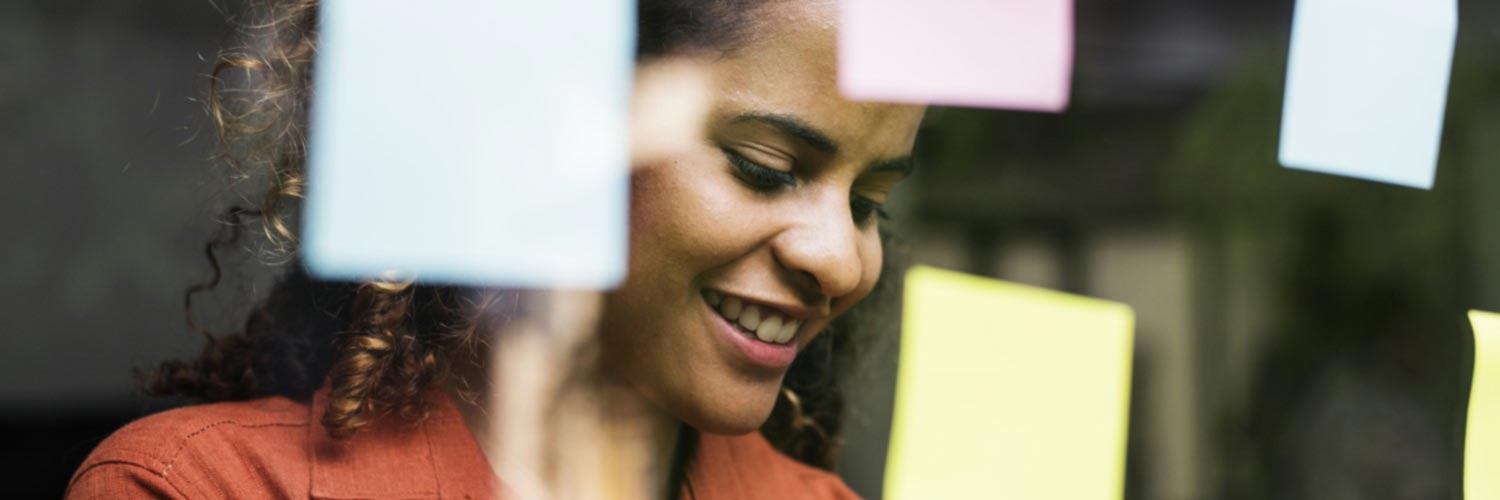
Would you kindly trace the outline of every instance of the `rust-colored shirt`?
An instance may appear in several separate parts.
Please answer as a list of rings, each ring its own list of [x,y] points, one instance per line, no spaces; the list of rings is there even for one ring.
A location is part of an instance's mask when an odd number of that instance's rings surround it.
[[[486,460],[453,402],[440,396],[428,419],[414,425],[393,422],[375,425],[342,442],[330,439],[319,424],[324,393],[317,393],[310,404],[279,397],[187,407],[153,415],[127,425],[100,444],[75,473],[69,485],[68,498],[162,498],[185,499],[242,498],[401,499],[414,498],[495,498],[499,487]],[[847,499],[858,498],[836,475],[803,464],[779,453],[757,433],[741,436],[701,435],[698,451],[688,473],[693,496],[684,491],[682,497],[703,500],[736,499]]]

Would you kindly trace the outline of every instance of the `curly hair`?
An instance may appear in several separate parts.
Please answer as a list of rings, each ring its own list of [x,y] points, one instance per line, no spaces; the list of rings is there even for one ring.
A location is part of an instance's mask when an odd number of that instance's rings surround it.
[[[476,354],[484,332],[518,301],[516,293],[387,282],[342,283],[313,280],[296,263],[298,235],[293,231],[305,182],[307,108],[318,27],[317,0],[264,0],[251,2],[247,23],[235,19],[249,43],[221,54],[211,73],[206,108],[217,138],[217,158],[229,168],[232,185],[260,184],[264,191],[254,208],[235,206],[225,211],[220,232],[204,246],[213,274],[208,281],[188,288],[185,299],[188,326],[206,338],[202,353],[194,359],[169,361],[137,374],[142,388],[150,394],[181,396],[200,401],[242,400],[276,394],[305,400],[326,382],[330,391],[321,425],[335,438],[347,437],[387,414],[414,421],[426,417],[425,392],[450,377],[456,363]],[[813,466],[833,469],[845,414],[840,381],[857,366],[859,335],[873,336],[880,322],[868,320],[870,309],[888,309],[895,285],[883,278],[872,296],[841,317],[807,347],[785,376],[782,394],[761,432],[784,453]],[[697,50],[728,50],[745,37],[756,0],[646,0],[638,3],[639,60]],[[193,322],[193,298],[216,289],[223,277],[219,252],[241,248],[246,227],[258,225],[270,263],[291,264],[235,334],[215,335]],[[883,274],[890,279],[894,259],[887,258]]]

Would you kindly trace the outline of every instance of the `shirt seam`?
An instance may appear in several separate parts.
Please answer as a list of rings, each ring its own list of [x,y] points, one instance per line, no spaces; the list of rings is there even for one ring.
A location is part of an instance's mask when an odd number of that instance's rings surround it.
[[[180,479],[185,485],[202,494],[202,489],[186,477],[172,474],[180,455],[189,445],[193,439],[217,427],[231,425],[245,429],[252,429],[276,427],[301,427],[308,424],[302,422],[277,422],[255,423],[242,423],[236,420],[221,420],[203,426],[183,437],[181,442],[163,463],[163,468],[160,473],[161,477],[174,487],[178,488],[176,478]]]
[[[70,482],[67,489],[70,491],[87,476],[109,465],[113,465],[142,470],[161,479],[175,491],[178,496],[184,498],[191,498],[175,482],[160,471],[137,462],[124,459],[108,459],[94,462],[78,473],[74,480]],[[143,455],[150,455],[139,453]]]
[[[222,420],[205,425],[197,430],[183,437],[182,441],[164,462],[163,476],[166,477],[173,467],[182,451],[186,449],[192,439],[222,425],[232,425],[242,428],[250,429],[276,427],[304,427],[307,423],[297,422],[278,422],[247,424],[243,424],[233,420]]]

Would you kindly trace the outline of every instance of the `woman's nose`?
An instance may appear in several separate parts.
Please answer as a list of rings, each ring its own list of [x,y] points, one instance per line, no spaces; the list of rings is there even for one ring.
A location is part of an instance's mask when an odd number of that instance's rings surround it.
[[[830,193],[818,196],[814,202],[797,209],[795,216],[797,222],[776,238],[773,249],[777,259],[782,266],[796,275],[806,292],[816,292],[827,298],[837,298],[853,292],[861,281],[862,267],[859,252],[860,230],[853,221],[847,196]]]

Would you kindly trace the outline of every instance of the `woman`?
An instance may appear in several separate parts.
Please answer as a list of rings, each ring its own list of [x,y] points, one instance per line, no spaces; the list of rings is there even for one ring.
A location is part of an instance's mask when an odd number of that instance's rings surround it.
[[[643,0],[640,7],[639,64],[678,59],[702,63],[713,83],[703,135],[691,147],[633,166],[630,259],[625,284],[605,296],[598,333],[601,373],[646,403],[637,418],[654,419],[665,431],[653,436],[672,457],[659,480],[673,496],[687,498],[849,498],[854,494],[830,472],[841,418],[835,374],[852,348],[849,311],[875,292],[885,263],[878,213],[887,194],[910,172],[910,154],[923,107],[846,102],[835,87],[835,2],[730,0],[705,2]],[[239,335],[214,338],[196,361],[166,363],[143,378],[148,390],[219,403],[172,410],[131,424],[105,441],[73,476],[70,497],[145,495],[192,498],[230,495],[351,498],[494,497],[491,448],[483,405],[464,395],[484,394],[487,337],[522,298],[512,294],[386,283],[343,284],[314,282],[294,268],[256,309]],[[273,186],[257,211],[231,211],[230,230],[209,248],[236,240],[241,216],[257,216],[273,242],[294,256],[296,239],[286,220],[296,212],[303,181],[303,118],[316,21],[314,1],[269,4],[268,54],[230,54],[218,69],[249,69],[248,97],[218,88],[226,80],[216,77],[210,107],[232,165],[268,172]]]

